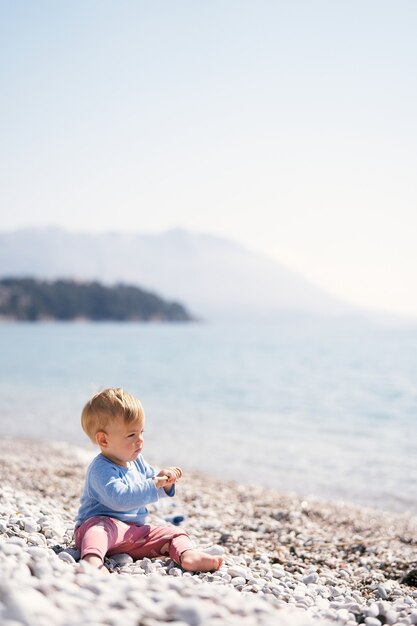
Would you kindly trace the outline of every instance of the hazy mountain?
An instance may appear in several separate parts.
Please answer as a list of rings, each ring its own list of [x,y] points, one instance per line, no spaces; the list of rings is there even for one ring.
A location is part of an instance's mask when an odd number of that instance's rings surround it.
[[[182,301],[194,314],[206,319],[270,319],[286,313],[305,313],[330,316],[349,314],[353,309],[313,285],[306,279],[269,258],[254,253],[229,240],[203,234],[196,234],[181,230],[172,230],[158,235],[109,233],[103,234],[72,233],[56,228],[42,229],[25,229],[0,234],[0,276],[30,276],[42,278],[73,278],[83,280],[96,280],[109,284],[125,282],[156,292],[165,298]]]

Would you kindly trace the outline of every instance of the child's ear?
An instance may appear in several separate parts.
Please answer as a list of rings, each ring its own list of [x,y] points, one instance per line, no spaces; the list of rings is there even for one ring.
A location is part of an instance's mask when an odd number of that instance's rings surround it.
[[[105,432],[104,431],[100,431],[96,433],[95,438],[97,444],[101,447],[106,447],[108,442],[107,441],[107,436]]]

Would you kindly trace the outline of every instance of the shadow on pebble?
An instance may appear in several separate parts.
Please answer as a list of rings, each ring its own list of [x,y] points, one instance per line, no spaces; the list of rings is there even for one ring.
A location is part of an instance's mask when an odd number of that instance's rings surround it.
[[[412,569],[401,581],[401,582],[409,586],[417,587],[417,569]]]

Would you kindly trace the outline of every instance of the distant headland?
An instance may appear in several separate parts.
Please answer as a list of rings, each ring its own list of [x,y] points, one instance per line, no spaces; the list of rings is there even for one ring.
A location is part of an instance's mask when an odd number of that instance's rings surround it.
[[[57,320],[62,321],[88,320],[93,321],[189,322],[195,320],[181,303],[165,300],[156,294],[131,285],[121,284],[107,286],[95,281],[90,282],[67,279],[51,280],[42,280],[31,278],[13,278],[0,278],[0,320],[33,321]]]

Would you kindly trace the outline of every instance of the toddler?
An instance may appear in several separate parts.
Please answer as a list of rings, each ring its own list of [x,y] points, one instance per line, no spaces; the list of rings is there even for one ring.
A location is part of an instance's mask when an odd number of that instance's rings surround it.
[[[145,414],[139,400],[120,388],[109,388],[93,396],[84,407],[81,417],[83,430],[101,450],[87,469],[85,484],[76,521],[75,536],[76,547],[81,551],[81,559],[103,570],[104,556],[119,553],[127,553],[134,559],[168,555],[186,571],[216,571],[222,564],[222,559],[194,549],[189,536],[181,530],[172,526],[152,526],[145,524],[149,504],[167,496],[172,497],[175,493],[175,483],[182,477],[182,470],[177,467],[165,467],[158,472],[145,461],[141,453],[144,443]]]

